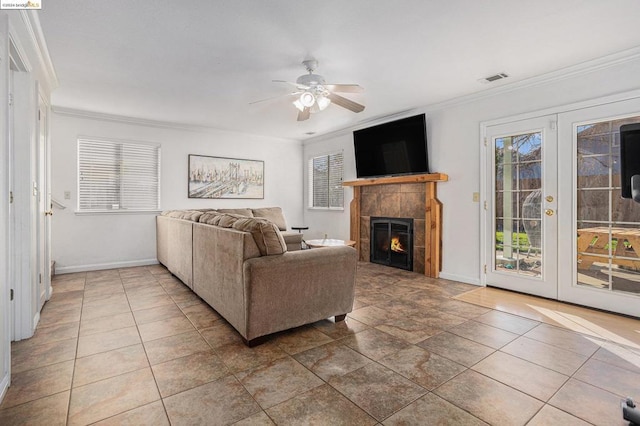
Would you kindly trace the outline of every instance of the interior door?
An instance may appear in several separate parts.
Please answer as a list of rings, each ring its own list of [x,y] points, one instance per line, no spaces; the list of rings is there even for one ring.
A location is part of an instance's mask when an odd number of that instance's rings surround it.
[[[640,123],[640,99],[636,98],[568,112],[559,115],[558,133],[562,142],[559,154],[559,162],[564,165],[559,169],[559,232],[564,237],[559,240],[559,261],[562,266],[559,276],[559,299],[565,301],[640,317],[640,204],[620,197],[620,126],[629,123]]]
[[[488,285],[550,298],[557,298],[557,218],[556,214],[557,172],[557,149],[556,116],[552,115],[486,127],[485,135],[486,155],[486,211],[484,228],[486,233],[485,262],[485,281]]]
[[[49,285],[49,274],[47,270],[47,256],[48,242],[47,235],[49,218],[51,213],[51,207],[48,201],[47,180],[47,158],[46,111],[42,100],[38,98],[37,128],[38,134],[36,140],[36,179],[38,187],[37,198],[37,265],[38,269],[37,292],[37,311],[40,311],[47,297],[47,293]]]

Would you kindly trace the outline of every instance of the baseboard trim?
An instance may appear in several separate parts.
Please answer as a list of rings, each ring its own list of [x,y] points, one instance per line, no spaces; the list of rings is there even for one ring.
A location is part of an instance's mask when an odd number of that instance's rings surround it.
[[[5,396],[9,386],[10,382],[10,370],[9,370],[7,375],[4,376],[0,382],[0,404],[3,400],[4,396]]]
[[[40,317],[40,312],[36,312],[36,313],[33,319],[33,324],[32,328],[33,328],[35,334],[35,331],[39,323]]]
[[[157,259],[141,259],[143,260],[114,262],[108,263],[93,264],[70,266],[56,266],[56,275],[61,274],[102,270],[142,266],[154,265],[159,263]]]
[[[440,272],[439,277],[440,278],[448,280],[460,282],[464,283],[479,286],[483,286],[478,278],[473,278],[444,272]]]

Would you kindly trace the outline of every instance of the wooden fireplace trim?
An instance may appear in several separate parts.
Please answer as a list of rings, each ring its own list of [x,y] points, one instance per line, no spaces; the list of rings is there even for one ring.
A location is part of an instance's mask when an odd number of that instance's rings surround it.
[[[425,183],[425,237],[429,247],[425,247],[425,276],[438,278],[441,267],[442,208],[442,204],[437,198],[437,182],[448,182],[448,175],[441,173],[432,173],[430,174],[413,175],[390,177],[374,178],[343,182],[343,186],[353,187],[353,199],[350,204],[350,239],[356,241],[356,247],[359,253],[360,247],[360,221],[361,187],[371,185],[399,184],[404,183]]]

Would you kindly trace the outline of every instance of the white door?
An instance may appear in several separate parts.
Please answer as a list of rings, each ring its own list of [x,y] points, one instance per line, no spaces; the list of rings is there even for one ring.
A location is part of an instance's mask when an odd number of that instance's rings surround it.
[[[38,124],[37,128],[38,134],[36,140],[36,179],[38,187],[37,198],[37,265],[38,269],[37,292],[37,311],[40,311],[46,299],[49,286],[50,276],[47,266],[48,242],[48,225],[51,209],[47,187],[47,156],[46,111],[44,104],[40,98],[38,100],[38,111],[37,116]]]
[[[557,149],[556,116],[552,115],[485,127],[486,177],[485,248],[485,281],[486,285],[552,298],[557,298],[557,217],[555,213],[557,193]]]
[[[565,301],[640,317],[640,204],[620,197],[620,160],[619,129],[622,124],[640,123],[640,99],[636,98],[568,112],[558,115],[558,132],[561,143],[559,153],[559,232],[562,237],[559,241],[559,259],[560,265],[558,299]]]
[[[39,319],[40,298],[39,286],[38,245],[38,199],[40,191],[37,174],[37,152],[38,148],[37,131],[37,99],[33,77],[29,72],[15,71],[12,75],[11,135],[10,142],[13,156],[12,179],[13,202],[12,227],[13,235],[11,251],[12,269],[12,287],[14,291],[14,340],[20,340],[32,336]]]
[[[7,170],[9,166],[9,149],[8,136],[6,130],[8,126],[8,103],[4,101],[0,103],[0,151],[0,162],[2,162],[0,177],[0,235],[6,236],[0,239],[0,401],[4,395],[10,383],[10,324],[9,295],[10,291],[8,277],[9,262],[7,236],[9,232],[9,203],[10,195]],[[8,16],[0,14],[0,99],[4,100],[8,99],[7,82],[9,78],[8,31]]]

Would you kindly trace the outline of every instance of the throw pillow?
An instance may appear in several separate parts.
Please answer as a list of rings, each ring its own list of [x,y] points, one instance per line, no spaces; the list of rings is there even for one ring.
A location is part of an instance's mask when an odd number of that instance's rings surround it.
[[[261,208],[252,210],[254,218],[255,217],[263,218],[277,225],[280,231],[286,231],[287,227],[285,218],[281,208],[279,207],[269,207],[267,208]]]
[[[273,223],[261,218],[240,218],[233,224],[232,228],[237,230],[251,233],[262,256],[284,254],[287,250],[287,246],[277,226]]]

